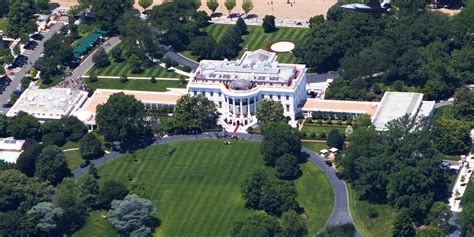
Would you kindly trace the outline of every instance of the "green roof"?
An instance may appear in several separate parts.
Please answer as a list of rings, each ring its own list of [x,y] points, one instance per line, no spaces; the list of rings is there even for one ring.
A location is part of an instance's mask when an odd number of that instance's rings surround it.
[[[76,47],[74,47],[73,52],[75,58],[78,58],[87,52],[100,38],[101,37],[105,35],[106,33],[105,31],[97,30],[88,35],[82,39]]]

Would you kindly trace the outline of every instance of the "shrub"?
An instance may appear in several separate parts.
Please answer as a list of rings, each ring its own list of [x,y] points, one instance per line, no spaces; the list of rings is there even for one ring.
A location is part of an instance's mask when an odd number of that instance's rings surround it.
[[[191,72],[192,71],[191,67],[187,66],[184,66],[183,69],[183,71],[187,72]]]
[[[89,133],[88,132],[80,141],[80,146],[79,150],[81,155],[84,159],[93,159],[98,157],[102,155],[103,153],[102,149],[101,148],[101,143],[93,134]]]
[[[306,121],[306,122],[310,124],[314,122],[313,121],[311,118],[307,118]]]
[[[120,78],[120,82],[123,83],[129,82],[128,81],[128,77],[126,75],[122,75]]]
[[[43,146],[54,145],[58,146],[62,146],[66,143],[65,136],[63,132],[56,132],[54,133],[44,134],[41,141],[42,141]]]
[[[94,83],[98,81],[98,77],[94,74],[91,74],[89,77],[89,82]]]
[[[317,122],[319,124],[323,124],[323,122],[320,118]]]
[[[338,120],[337,123],[338,125],[342,125],[342,121],[340,120]]]
[[[322,139],[326,138],[326,134],[323,130],[320,135],[321,140]]]
[[[175,67],[179,66],[179,63],[173,60],[172,59],[170,63],[171,67]]]
[[[316,133],[315,132],[311,132],[311,135],[309,135],[313,138],[316,138]]]
[[[371,207],[369,207],[367,213],[367,217],[370,219],[378,218],[379,216],[379,214],[375,208]]]
[[[156,76],[152,76],[150,81],[152,82],[150,83],[156,83],[157,81],[155,77]]]

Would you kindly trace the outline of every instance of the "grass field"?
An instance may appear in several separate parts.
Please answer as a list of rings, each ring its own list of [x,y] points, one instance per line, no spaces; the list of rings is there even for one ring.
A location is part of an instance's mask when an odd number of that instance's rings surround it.
[[[326,133],[326,137],[330,131],[334,128],[338,129],[341,134],[343,134],[345,133],[346,125],[329,125],[311,124],[305,123],[303,128],[301,131],[307,135],[303,138],[314,138],[312,137],[311,137],[311,133],[315,133],[316,136],[315,139],[320,138],[321,133],[324,131]]]
[[[319,154],[321,149],[328,149],[328,147],[326,143],[324,142],[302,142],[302,145],[307,148],[311,150],[317,154]]]
[[[146,69],[141,73],[136,74],[132,73],[132,68],[130,64],[125,60],[119,63],[115,63],[109,51],[108,55],[111,63],[108,67],[103,68],[99,68],[93,67],[86,73],[87,75],[94,74],[98,76],[120,76],[124,75],[138,77],[149,77],[154,76],[158,78],[179,78],[179,75],[174,72],[168,70],[158,65],[154,65]],[[126,51],[124,49],[122,55],[126,55]],[[114,47],[122,47],[121,44]]]
[[[309,29],[303,28],[296,28],[280,27],[277,32],[269,33],[264,33],[262,26],[248,26],[248,30],[249,34],[243,36],[241,46],[243,50],[240,52],[239,57],[242,55],[245,49],[250,50],[263,49],[267,50],[267,46],[272,43],[277,41],[286,40],[292,41],[296,44],[302,40]],[[229,30],[234,25],[222,24],[212,24],[202,30],[212,36],[218,43],[227,30]],[[298,62],[295,56],[291,53],[278,53],[278,61],[282,63],[294,63]],[[195,60],[197,57],[191,55],[189,51],[186,51],[182,54]]]
[[[77,150],[73,150],[71,151],[65,151],[64,154],[65,155],[68,166],[68,167],[71,171],[80,167],[80,164],[84,161],[80,154],[81,153]]]
[[[44,80],[39,80],[39,87],[42,89],[53,87],[57,85],[61,82],[65,75],[64,71],[63,73],[62,71],[60,74],[52,77],[50,82],[46,84],[45,82],[44,84]]]
[[[7,18],[3,17],[4,18],[0,18],[0,30],[4,32],[4,35],[7,31],[8,22]]]
[[[178,80],[159,80],[155,83],[151,83],[150,80],[131,80],[131,79],[124,83],[117,79],[104,79],[100,78],[97,82],[92,83],[85,79],[84,81],[94,90],[99,88],[104,89],[114,89],[131,90],[154,91],[166,91],[166,88],[184,88],[187,86],[184,84],[180,84]]]
[[[350,210],[352,217],[356,225],[364,237],[370,237],[391,236],[392,224],[396,216],[396,211],[392,207],[388,205],[384,205],[372,204],[365,201],[359,199],[360,194],[348,185],[349,200]],[[377,211],[379,215],[378,217],[372,219],[368,218],[368,211],[371,209]]]
[[[244,219],[256,211],[245,208],[241,197],[240,186],[249,173],[258,168],[265,169],[271,176],[275,177],[272,169],[265,167],[259,152],[260,144],[249,141],[232,141],[231,145],[224,145],[222,140],[199,140],[165,144],[138,151],[133,155],[125,155],[98,168],[101,176],[101,183],[113,178],[127,185],[131,178],[144,184],[148,198],[152,200],[157,210],[156,217],[160,219],[162,225],[155,231],[155,236],[229,236],[233,222]],[[304,214],[308,221],[309,230],[313,233],[323,225],[331,213],[334,199],[332,189],[326,177],[317,167],[310,163],[302,164],[303,176],[295,181],[299,195],[298,200],[301,206],[306,210]],[[92,228],[97,223],[89,222],[79,233],[83,236],[108,236],[109,228]],[[175,146],[177,151],[169,157],[163,154]]]
[[[72,236],[75,237],[85,237],[98,236],[117,237],[119,236],[108,221],[104,218],[103,219],[102,215],[106,215],[106,211],[92,211],[89,215],[89,216],[87,220],[87,225],[79,231],[73,234]],[[106,235],[101,235],[101,234],[105,234]]]

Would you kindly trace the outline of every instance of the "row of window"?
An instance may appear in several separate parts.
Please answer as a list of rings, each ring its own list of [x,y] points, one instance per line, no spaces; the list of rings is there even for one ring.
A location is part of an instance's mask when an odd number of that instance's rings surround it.
[[[281,95],[277,95],[277,100],[282,100],[282,96]],[[197,96],[199,92],[195,91],[193,91],[193,95],[196,96]],[[212,97],[214,96],[214,92],[210,92],[210,96]],[[285,97],[286,100],[289,100],[289,96],[287,94]],[[269,95],[269,98],[272,99],[273,99],[274,96],[273,95]],[[220,91],[218,94],[219,98],[220,96],[221,98],[222,94]],[[262,94],[261,97],[261,99],[264,99],[265,95]],[[205,95],[205,92],[203,91],[201,92],[200,93],[200,94]]]

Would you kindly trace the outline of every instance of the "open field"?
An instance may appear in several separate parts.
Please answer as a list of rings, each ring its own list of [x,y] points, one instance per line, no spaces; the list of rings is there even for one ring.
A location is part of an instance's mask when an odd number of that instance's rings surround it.
[[[64,154],[65,155],[68,166],[68,167],[71,171],[80,167],[80,164],[84,161],[80,154],[81,153],[77,150],[72,150],[70,151],[65,151]]]
[[[106,211],[92,211],[89,215],[87,222],[88,224],[83,228],[77,232],[72,235],[74,237],[84,237],[99,236],[103,236],[112,237],[119,236],[108,221],[104,218],[103,219],[102,215],[106,215]]]
[[[259,143],[248,141],[232,141],[230,145],[224,145],[222,139],[217,140],[200,140],[170,143],[151,147],[138,151],[133,155],[124,155],[110,162],[98,167],[102,183],[107,180],[114,179],[125,184],[129,183],[131,179],[144,184],[146,192],[157,209],[156,217],[160,219],[161,224],[155,232],[155,236],[229,236],[233,222],[244,219],[257,211],[244,208],[244,202],[241,197],[240,186],[249,173],[258,168],[266,170],[271,177],[275,177],[272,169],[264,166],[263,161],[259,152],[260,147]],[[298,201],[305,211],[303,215],[307,218],[310,231],[314,233],[325,223],[333,208],[333,194],[332,189],[325,175],[315,166],[311,163],[302,164],[303,176],[295,181],[299,196]],[[104,228],[92,228],[97,223],[90,222],[79,232],[84,236],[108,236],[110,229]],[[170,156],[163,155],[172,147],[176,147],[176,152]]]
[[[111,63],[108,67],[103,68],[99,68],[93,67],[85,74],[89,75],[94,74],[98,76],[120,76],[124,75],[138,77],[149,77],[154,76],[158,78],[179,78],[179,75],[160,66],[155,64],[150,67],[145,69],[143,72],[134,74],[132,71],[132,67],[126,59],[125,57],[126,51],[122,49],[122,56],[125,61],[118,63],[114,62],[113,58],[110,52],[108,53],[109,59]],[[121,47],[121,44],[118,45],[114,47]]]
[[[86,84],[93,89],[113,89],[130,90],[153,91],[166,91],[166,88],[184,88],[187,86],[184,84],[180,84],[178,80],[159,80],[155,83],[153,83],[149,80],[129,80],[126,82],[121,82],[120,79],[104,79],[100,78],[97,82],[92,83],[85,79]]]
[[[321,149],[328,149],[328,147],[326,143],[324,142],[302,142],[302,145],[307,148],[316,153],[317,154],[319,154]]]
[[[266,0],[253,0],[254,7],[250,14],[255,14],[261,18],[267,15],[273,15],[278,18],[301,19],[308,19],[313,16],[318,15],[326,15],[328,9],[338,1],[336,0],[300,0],[296,1],[292,0],[293,5],[288,4],[285,0],[274,1]],[[77,5],[78,0],[52,0],[53,3],[58,3],[62,6],[72,6]],[[224,5],[225,0],[218,0],[219,6],[216,12],[223,13],[227,16],[228,12]],[[236,8],[231,13],[243,12],[242,7],[241,9],[242,0],[237,0]],[[209,9],[206,6],[206,0],[201,0],[201,8],[198,10],[203,10],[210,13]],[[156,5],[161,4],[164,0],[153,0],[153,4]],[[138,4],[134,4],[137,9],[143,10]]]
[[[248,30],[249,34],[243,36],[241,46],[243,50],[240,52],[239,57],[243,54],[246,49],[249,50],[263,49],[267,50],[267,46],[272,43],[277,41],[286,40],[292,41],[296,44],[302,40],[308,31],[308,29],[304,28],[298,28],[280,27],[277,32],[269,33],[264,33],[262,26],[248,26]],[[212,24],[202,29],[202,30],[212,36],[218,43],[227,30],[229,30],[234,25],[218,24]],[[295,56],[291,53],[278,53],[278,61],[282,63],[297,63],[298,61]],[[190,54],[190,51],[186,51],[181,53],[182,54],[195,60],[198,58]]]
[[[348,189],[350,210],[352,217],[362,236],[366,237],[370,237],[391,236],[392,224],[396,216],[396,211],[389,205],[372,204],[368,202],[359,199],[360,195],[359,193],[348,185],[347,190]],[[374,210],[378,213],[378,217],[370,219],[368,216],[369,210]]]

